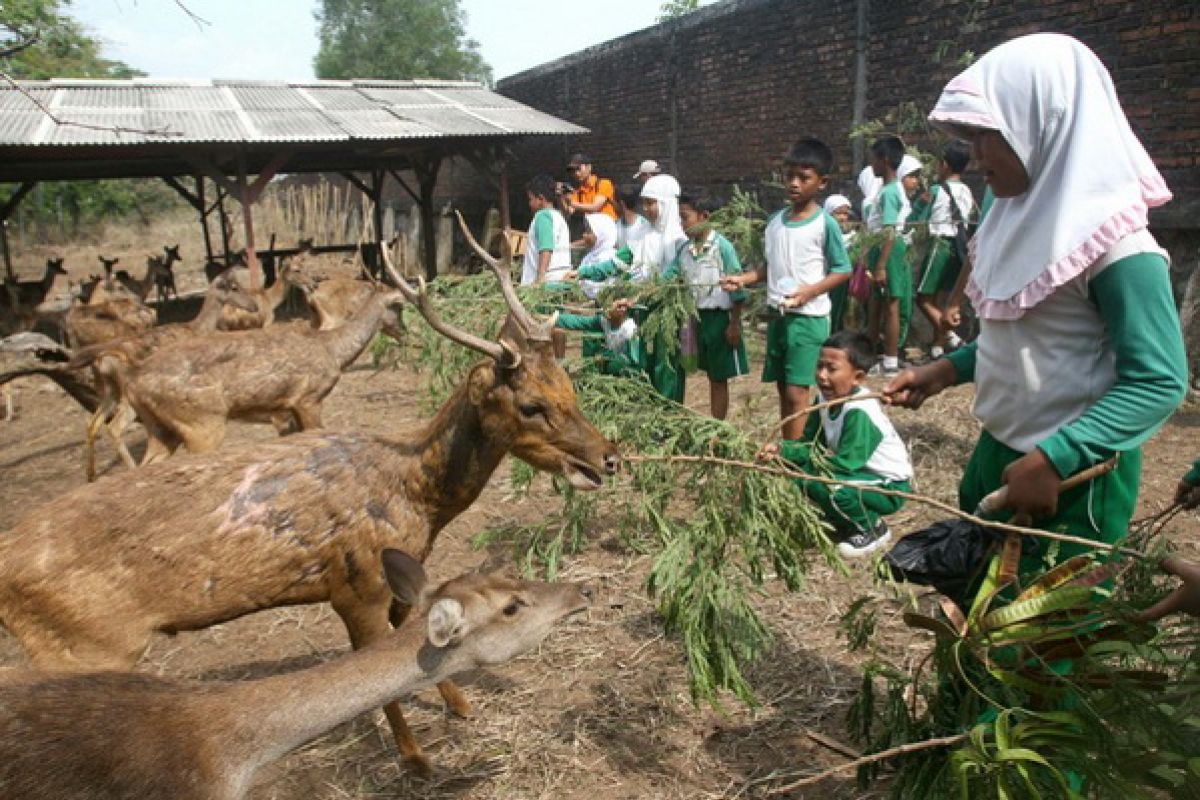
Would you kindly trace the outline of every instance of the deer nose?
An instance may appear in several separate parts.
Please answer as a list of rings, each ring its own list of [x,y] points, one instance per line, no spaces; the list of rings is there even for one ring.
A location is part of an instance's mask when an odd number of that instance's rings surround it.
[[[621,456],[616,452],[604,455],[604,467],[606,474],[611,476],[616,474],[621,463]]]

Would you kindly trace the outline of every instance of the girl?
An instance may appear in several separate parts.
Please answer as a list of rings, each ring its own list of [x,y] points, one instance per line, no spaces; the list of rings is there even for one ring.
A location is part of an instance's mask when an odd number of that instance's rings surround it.
[[[586,230],[583,237],[589,248],[580,262],[580,269],[611,260],[616,253],[617,223],[606,215],[596,213],[585,216]],[[589,298],[594,300],[600,292],[610,281],[591,281],[585,279],[580,281],[580,287]]]
[[[970,511],[991,490],[1007,484],[1009,510],[1034,517],[1038,525],[1112,543],[1126,534],[1140,482],[1141,444],[1159,428],[1185,396],[1187,369],[1179,322],[1169,285],[1167,256],[1147,230],[1148,208],[1168,202],[1171,193],[1126,120],[1105,67],[1089,49],[1071,37],[1036,33],[998,46],[947,85],[929,119],[955,137],[971,141],[975,158],[997,200],[971,244],[974,267],[966,290],[982,321],[978,341],[926,366],[901,372],[884,390],[893,403],[913,408],[947,387],[972,380],[977,384],[974,411],[984,428],[960,485],[959,504]],[[1118,454],[1117,470],[1059,496],[1060,480]],[[1027,539],[1023,572],[1039,568]],[[1061,547],[1060,560],[1084,548]]]

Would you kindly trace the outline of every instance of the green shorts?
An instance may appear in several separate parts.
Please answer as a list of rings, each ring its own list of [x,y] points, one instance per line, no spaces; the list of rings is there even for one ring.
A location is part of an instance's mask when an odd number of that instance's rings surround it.
[[[955,238],[936,236],[930,239],[929,249],[923,266],[921,279],[917,289],[917,295],[935,295],[941,292],[948,292],[953,289],[961,270],[961,263]]]
[[[912,298],[912,274],[907,259],[907,244],[901,237],[897,236],[890,254],[887,266],[887,279],[886,288],[881,290],[876,287],[876,291],[889,298]],[[869,252],[867,264],[873,275],[877,263],[880,250],[878,245]]]
[[[697,330],[697,355],[698,369],[706,373],[711,381],[726,381],[732,378],[748,374],[748,361],[744,341],[735,348],[730,346],[725,336],[730,320],[730,311],[720,309],[700,309]]]
[[[830,335],[830,320],[828,316],[808,316],[797,314],[782,314],[771,318],[768,325],[766,357],[762,380],[766,382],[781,383],[798,386],[811,386],[815,384],[815,372],[822,344]]]

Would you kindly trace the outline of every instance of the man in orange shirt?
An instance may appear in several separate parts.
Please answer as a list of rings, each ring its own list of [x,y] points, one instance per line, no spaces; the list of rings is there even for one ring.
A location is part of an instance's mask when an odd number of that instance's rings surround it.
[[[562,203],[564,214],[569,216],[577,211],[582,214],[603,213],[616,221],[619,217],[614,204],[615,190],[611,180],[600,178],[593,173],[592,160],[583,154],[574,154],[569,161],[568,168],[574,175],[575,190],[563,196]]]

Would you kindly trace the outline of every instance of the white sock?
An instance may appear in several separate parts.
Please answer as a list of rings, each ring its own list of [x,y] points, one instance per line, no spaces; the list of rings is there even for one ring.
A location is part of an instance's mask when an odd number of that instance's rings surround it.
[[[888,356],[886,355],[882,357],[883,367],[886,370],[897,370],[899,367],[899,360],[898,356]]]
[[[941,346],[933,345],[930,350],[930,356],[935,359],[944,356],[944,351]]]
[[[953,331],[947,332],[947,344],[953,348],[958,348],[963,344],[963,340]]]

